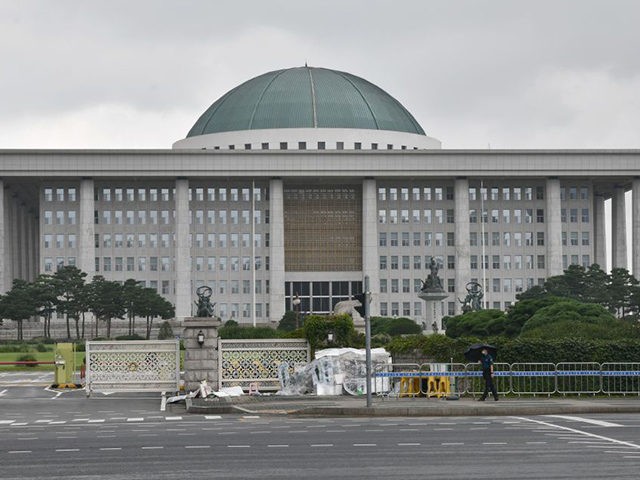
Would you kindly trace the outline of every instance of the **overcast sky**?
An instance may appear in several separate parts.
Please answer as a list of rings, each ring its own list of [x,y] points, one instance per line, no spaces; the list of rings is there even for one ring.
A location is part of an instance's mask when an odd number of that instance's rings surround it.
[[[0,148],[170,148],[173,142],[184,137],[199,115],[214,101],[237,84],[268,71],[308,64],[351,72],[379,85],[406,106],[428,134],[441,140],[446,148],[640,148],[640,27],[640,2],[631,0],[519,1],[514,0],[318,1],[237,1],[233,2],[193,1],[30,1],[0,0]]]

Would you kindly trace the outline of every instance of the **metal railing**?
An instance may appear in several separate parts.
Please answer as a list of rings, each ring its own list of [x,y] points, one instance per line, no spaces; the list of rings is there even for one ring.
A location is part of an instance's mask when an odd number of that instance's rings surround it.
[[[557,364],[549,363],[494,363],[494,382],[499,394],[528,395],[593,395],[597,394],[614,395],[640,395],[640,363],[607,362],[601,363],[562,362]],[[426,395],[438,394],[479,396],[484,391],[484,382],[479,364],[440,363],[412,364],[383,364],[374,370],[374,394],[395,397]]]

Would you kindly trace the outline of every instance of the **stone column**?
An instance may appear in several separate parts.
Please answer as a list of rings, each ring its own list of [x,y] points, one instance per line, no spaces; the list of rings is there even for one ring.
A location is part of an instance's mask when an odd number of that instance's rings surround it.
[[[605,206],[605,199],[603,195],[598,194],[594,194],[593,203],[593,221],[594,231],[593,235],[594,247],[594,263],[597,263],[603,271],[607,271],[606,239]]]
[[[546,181],[546,201],[547,223],[547,234],[546,245],[547,243],[546,265],[547,277],[560,275],[563,273],[562,256],[562,232],[561,211],[560,180],[557,178],[548,178]]]
[[[78,268],[87,274],[86,281],[91,282],[96,273],[95,270],[95,257],[96,253],[95,246],[95,221],[94,217],[95,205],[94,180],[90,178],[84,178],[80,180],[79,197],[79,212],[78,219],[79,223],[78,228]]]
[[[20,253],[19,257],[20,267],[20,278],[27,281],[29,280],[28,260],[27,257],[29,253],[28,250],[28,242],[27,225],[29,220],[28,215],[28,211],[24,203],[21,201],[18,207],[19,217],[19,231]]]
[[[282,179],[271,179],[269,187],[270,227],[270,270],[269,274],[270,284],[270,293],[269,297],[270,309],[270,320],[275,323],[279,322],[285,313],[285,262],[284,239],[284,202],[283,183]]]
[[[176,274],[175,311],[176,319],[181,320],[191,315],[192,308],[191,261],[189,243],[190,224],[189,220],[189,183],[187,179],[177,179],[175,189],[175,262]]]
[[[634,178],[632,182],[632,272],[636,279],[640,278],[640,178]]]
[[[0,179],[0,294],[4,294],[9,288],[9,284],[6,278],[6,254],[7,250],[5,248],[5,225],[6,221],[4,181]]]
[[[456,246],[455,251],[456,255],[455,260],[455,280],[456,296],[464,298],[466,294],[466,284],[471,280],[470,259],[470,247],[469,243],[470,237],[469,212],[469,183],[467,178],[456,178],[454,186],[455,214],[455,242]],[[456,314],[461,314],[461,305],[456,301]],[[482,221],[481,212],[478,216],[479,220]]]
[[[370,307],[370,316],[379,316],[379,265],[377,229],[377,189],[375,179],[365,179],[363,182],[362,198],[363,204],[362,261],[363,267],[363,277],[368,275],[370,280],[370,289],[372,293]]]
[[[612,268],[628,268],[627,262],[626,227],[625,196],[625,188],[616,186],[612,200]]]
[[[218,355],[218,329],[221,325],[221,320],[213,318],[186,317],[183,323],[184,327],[183,338],[185,349],[184,363],[185,379],[185,391],[192,391],[198,388],[202,380],[207,380],[208,384],[215,390],[219,390],[219,375],[218,370],[219,366]],[[204,342],[201,346],[197,340],[199,332],[204,335]]]
[[[26,252],[27,278],[28,281],[33,282],[37,273],[33,254],[35,250],[35,245],[38,240],[35,232],[34,217],[34,212],[28,208],[26,216]]]
[[[19,231],[19,223],[18,198],[15,193],[12,198],[10,207],[11,211],[11,236],[12,238],[10,254],[12,259],[12,272],[11,285],[14,279],[21,278],[20,271],[20,254]]]

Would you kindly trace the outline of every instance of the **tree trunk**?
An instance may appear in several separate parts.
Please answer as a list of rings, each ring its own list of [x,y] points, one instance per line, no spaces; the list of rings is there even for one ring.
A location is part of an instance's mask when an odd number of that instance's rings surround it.
[[[152,327],[153,318],[151,317],[147,317],[147,318],[146,339],[149,340]]]
[[[71,339],[71,334],[69,317],[68,314],[65,314],[66,319],[67,335],[67,339]]]
[[[75,317],[74,319],[75,325],[76,335],[76,339],[80,339],[80,334],[79,321],[79,317]]]
[[[82,333],[82,337],[80,338],[84,339],[85,337],[85,312],[83,312],[82,315],[82,325],[81,329]]]
[[[94,338],[97,338],[98,336],[98,327],[99,319],[98,317],[94,315],[95,321],[95,334]]]
[[[111,318],[107,319],[107,338],[110,339],[111,337]]]

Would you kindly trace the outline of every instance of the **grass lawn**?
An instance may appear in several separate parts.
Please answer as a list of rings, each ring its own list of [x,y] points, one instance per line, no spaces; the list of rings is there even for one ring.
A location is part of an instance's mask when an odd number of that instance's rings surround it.
[[[24,352],[4,353],[0,353],[0,362],[8,362],[17,361],[22,355],[29,355],[35,357],[36,361],[54,361],[54,354],[53,350],[48,352]],[[34,367],[21,365],[20,366],[8,365],[0,365],[0,371],[13,371],[22,370],[26,371],[43,370],[48,370],[53,371],[56,367],[53,365],[39,365]],[[76,363],[76,367],[78,370],[85,356],[85,352],[76,352],[75,357]]]

